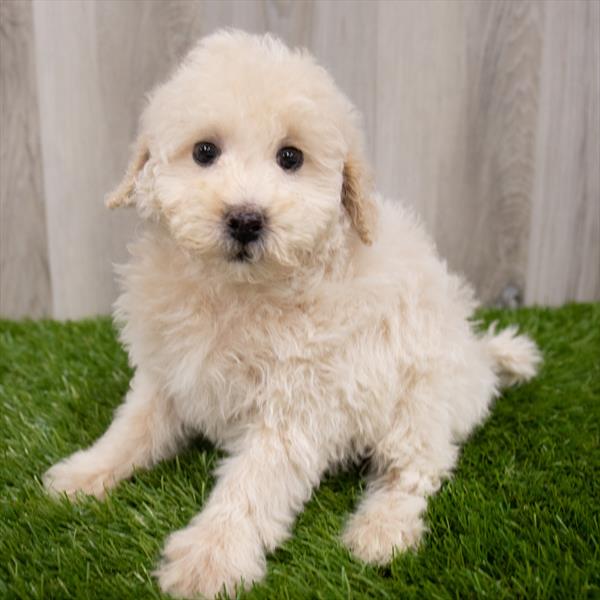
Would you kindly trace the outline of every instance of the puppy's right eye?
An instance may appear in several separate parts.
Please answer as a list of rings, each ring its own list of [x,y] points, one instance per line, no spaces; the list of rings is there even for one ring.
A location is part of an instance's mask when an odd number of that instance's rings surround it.
[[[286,171],[296,171],[303,165],[303,154],[301,150],[292,146],[286,146],[279,150],[276,157],[277,162],[282,169]]]
[[[193,158],[196,163],[202,166],[208,166],[215,162],[222,151],[213,143],[205,141],[202,141],[195,144],[193,150]]]

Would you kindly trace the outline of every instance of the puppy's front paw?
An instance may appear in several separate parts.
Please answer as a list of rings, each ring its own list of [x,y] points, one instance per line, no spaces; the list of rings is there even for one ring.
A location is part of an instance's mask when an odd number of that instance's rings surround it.
[[[400,552],[417,546],[422,536],[424,529],[424,523],[419,515],[408,515],[400,519],[395,519],[383,514],[372,514],[367,512],[355,514],[349,521],[342,537],[343,542],[354,555],[364,562],[381,565],[387,564],[391,561],[394,551]]]
[[[244,524],[237,528],[217,522],[203,522],[202,516],[199,522],[171,535],[164,549],[162,562],[155,574],[163,591],[179,598],[196,598],[200,596],[211,599],[224,590],[229,596],[235,596],[236,589],[262,579],[266,570],[265,558],[260,541],[256,533],[247,530]]]
[[[117,483],[113,470],[109,468],[90,451],[80,451],[51,467],[43,476],[43,482],[46,489],[53,497],[65,493],[71,498],[75,498],[78,493],[82,493],[95,496],[99,498],[103,498],[107,489],[111,488]]]

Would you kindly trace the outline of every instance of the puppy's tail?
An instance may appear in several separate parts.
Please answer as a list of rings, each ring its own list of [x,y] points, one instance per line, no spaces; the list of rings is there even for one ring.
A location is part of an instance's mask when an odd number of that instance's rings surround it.
[[[516,326],[510,327],[498,333],[496,331],[496,323],[493,323],[481,339],[492,360],[494,371],[499,378],[500,387],[506,387],[524,382],[535,376],[542,359],[542,355],[534,342],[528,336],[519,334]]]

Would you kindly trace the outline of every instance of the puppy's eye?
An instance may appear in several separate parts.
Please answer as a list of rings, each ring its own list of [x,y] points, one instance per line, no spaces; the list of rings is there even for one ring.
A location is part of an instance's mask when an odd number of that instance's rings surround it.
[[[202,141],[195,144],[193,150],[193,158],[196,163],[202,166],[208,166],[215,162],[222,151],[213,143],[205,141]]]
[[[300,168],[303,163],[303,155],[302,151],[294,147],[288,146],[289,147],[284,147],[279,150],[276,157],[278,165],[284,170],[289,171],[294,171]]]

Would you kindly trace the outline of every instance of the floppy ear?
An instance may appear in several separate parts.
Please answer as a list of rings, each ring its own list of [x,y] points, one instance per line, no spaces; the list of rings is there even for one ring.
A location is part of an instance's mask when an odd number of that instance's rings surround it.
[[[377,208],[372,196],[372,186],[370,174],[361,161],[351,155],[345,160],[343,171],[343,179],[341,196],[342,202],[350,217],[353,225],[363,243],[371,245],[373,241],[377,222]]]
[[[135,198],[135,183],[137,175],[149,159],[150,155],[147,142],[144,137],[139,137],[135,144],[133,154],[127,167],[124,177],[117,187],[107,197],[105,203],[108,208],[115,208],[134,204]]]

